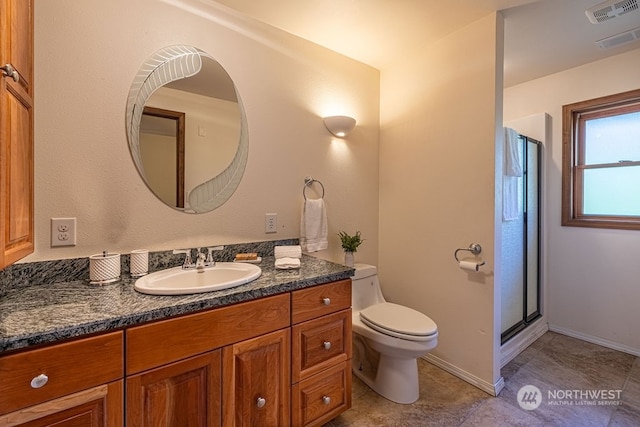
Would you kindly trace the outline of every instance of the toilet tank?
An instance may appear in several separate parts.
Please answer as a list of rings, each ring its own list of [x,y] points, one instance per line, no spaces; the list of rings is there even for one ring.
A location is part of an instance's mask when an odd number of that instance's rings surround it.
[[[352,308],[354,312],[360,311],[370,306],[384,302],[386,302],[382,294],[377,274],[377,270],[376,266],[364,264],[354,264],[355,272],[352,278]]]

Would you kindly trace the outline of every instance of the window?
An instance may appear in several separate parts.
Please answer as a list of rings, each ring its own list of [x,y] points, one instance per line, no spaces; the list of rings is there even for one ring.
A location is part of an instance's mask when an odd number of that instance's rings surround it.
[[[640,229],[640,89],[629,92],[563,106],[563,118],[562,225],[573,226],[626,229]]]

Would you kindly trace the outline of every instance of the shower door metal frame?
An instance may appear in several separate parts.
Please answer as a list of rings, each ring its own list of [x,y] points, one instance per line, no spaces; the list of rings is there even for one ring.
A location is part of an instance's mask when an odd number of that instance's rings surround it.
[[[523,220],[524,224],[523,243],[523,294],[522,319],[501,334],[501,344],[504,344],[536,320],[541,317],[541,233],[542,191],[541,187],[542,171],[542,143],[538,141],[523,135],[518,135],[523,141],[523,182],[522,186],[523,190]],[[538,203],[536,222],[537,235],[536,236],[537,241],[536,256],[537,260],[536,267],[536,309],[530,314],[528,314],[528,275],[529,271],[528,258],[528,245],[530,237],[528,231],[529,207],[528,188],[530,175],[528,166],[529,156],[528,143],[534,144],[537,161],[537,180],[535,192]]]

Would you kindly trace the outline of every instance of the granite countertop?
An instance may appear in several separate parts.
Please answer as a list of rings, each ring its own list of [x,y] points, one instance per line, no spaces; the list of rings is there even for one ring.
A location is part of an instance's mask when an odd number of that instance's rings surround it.
[[[226,290],[189,295],[163,296],[148,295],[137,292],[134,288],[135,280],[125,274],[120,282],[100,286],[89,284],[87,280],[79,280],[43,285],[24,286],[8,290],[0,299],[0,353],[98,332],[105,332],[150,321],[251,300],[333,281],[349,278],[354,273],[352,268],[304,255],[300,269],[288,270],[275,270],[273,256],[264,257],[260,265],[263,274],[253,282]]]

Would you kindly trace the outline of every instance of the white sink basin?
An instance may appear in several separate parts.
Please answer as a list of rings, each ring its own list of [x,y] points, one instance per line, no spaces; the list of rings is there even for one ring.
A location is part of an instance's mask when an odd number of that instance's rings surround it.
[[[261,274],[261,268],[256,265],[247,263],[218,262],[213,266],[207,267],[203,270],[198,271],[194,268],[188,269],[177,267],[155,272],[140,278],[135,282],[134,288],[141,293],[159,295],[174,295],[200,293],[225,289],[248,283],[258,278]]]

